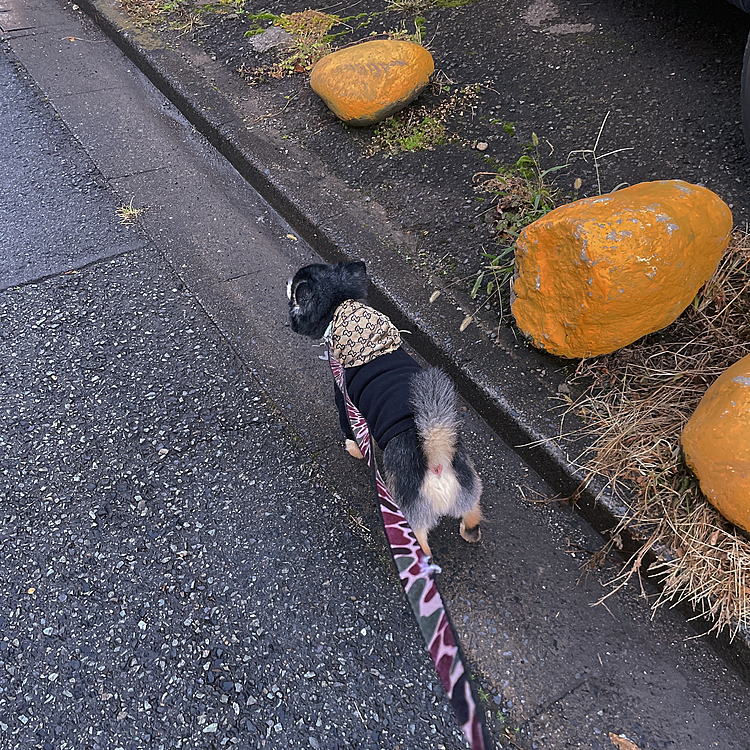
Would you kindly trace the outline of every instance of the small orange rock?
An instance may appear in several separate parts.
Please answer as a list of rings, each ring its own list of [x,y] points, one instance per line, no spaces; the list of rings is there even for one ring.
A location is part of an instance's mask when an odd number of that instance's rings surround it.
[[[524,229],[516,244],[516,276],[513,287],[512,312],[520,329],[529,336],[535,345],[561,357],[577,358],[609,353],[673,322],[694,298],[698,290],[713,273],[729,241],[732,220],[730,208],[712,191],[677,180],[642,183],[607,195],[579,200],[554,210]]]
[[[374,40],[336,51],[322,58],[313,68],[310,80],[311,86],[336,116],[349,125],[362,126],[372,125],[392,115],[412,102],[427,85],[434,68],[432,57],[426,49],[415,43],[395,40]]]
[[[687,463],[697,476],[703,493],[725,518],[750,533],[750,354],[726,370],[708,389],[682,432],[681,441]]]

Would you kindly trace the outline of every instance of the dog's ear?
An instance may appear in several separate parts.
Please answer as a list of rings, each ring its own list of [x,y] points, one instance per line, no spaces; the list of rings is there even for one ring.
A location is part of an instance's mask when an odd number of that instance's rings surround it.
[[[314,295],[313,283],[309,280],[302,279],[296,283],[292,288],[294,294],[289,296],[291,301],[293,297],[293,302],[300,307],[304,307],[310,303]]]
[[[342,277],[345,281],[349,298],[357,299],[366,297],[368,284],[368,280],[365,263],[362,261],[353,261],[342,264]]]

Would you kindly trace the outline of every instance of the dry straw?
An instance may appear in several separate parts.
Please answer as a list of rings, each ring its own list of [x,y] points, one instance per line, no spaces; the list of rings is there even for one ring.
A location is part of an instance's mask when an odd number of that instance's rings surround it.
[[[750,352],[750,233],[735,232],[719,267],[677,322],[667,328],[615,353],[582,361],[576,373],[575,382],[586,387],[585,393],[568,407],[584,417],[587,424],[586,433],[595,435],[593,444],[577,461],[586,472],[603,476],[629,511],[612,534],[611,546],[618,543],[625,528],[641,542],[640,551],[629,560],[612,584],[609,596],[638,574],[649,550],[659,553],[648,571],[660,580],[662,590],[653,607],[689,601],[699,614],[710,618],[713,632],[729,629],[732,638],[740,627],[750,627],[750,539],[722,518],[701,494],[696,478],[685,466],[679,446],[680,433],[709,385],[728,367]]]

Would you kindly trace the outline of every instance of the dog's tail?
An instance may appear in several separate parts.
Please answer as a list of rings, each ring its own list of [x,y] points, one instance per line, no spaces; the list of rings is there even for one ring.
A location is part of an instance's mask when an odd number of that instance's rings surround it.
[[[430,467],[441,465],[450,465],[454,457],[458,441],[458,432],[460,424],[455,390],[448,376],[438,368],[430,368],[414,375],[410,382],[410,400],[416,428],[422,442],[426,458]]]

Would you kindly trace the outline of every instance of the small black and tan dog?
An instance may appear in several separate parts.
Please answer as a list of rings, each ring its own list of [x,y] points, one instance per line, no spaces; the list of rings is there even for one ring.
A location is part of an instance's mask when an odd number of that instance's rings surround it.
[[[290,323],[293,331],[309,338],[329,340],[335,357],[343,364],[348,395],[367,422],[373,437],[383,452],[384,480],[412,528],[425,554],[431,555],[427,535],[443,515],[461,518],[460,533],[467,542],[477,542],[480,537],[481,510],[479,502],[482,484],[459,438],[460,419],[454,388],[447,376],[437,368],[422,369],[401,346],[400,333],[388,318],[362,302],[367,292],[368,279],[363,261],[331,265],[315,264],[303,267],[288,284]],[[335,396],[347,450],[358,459],[362,457],[350,428],[341,391],[335,386]]]

